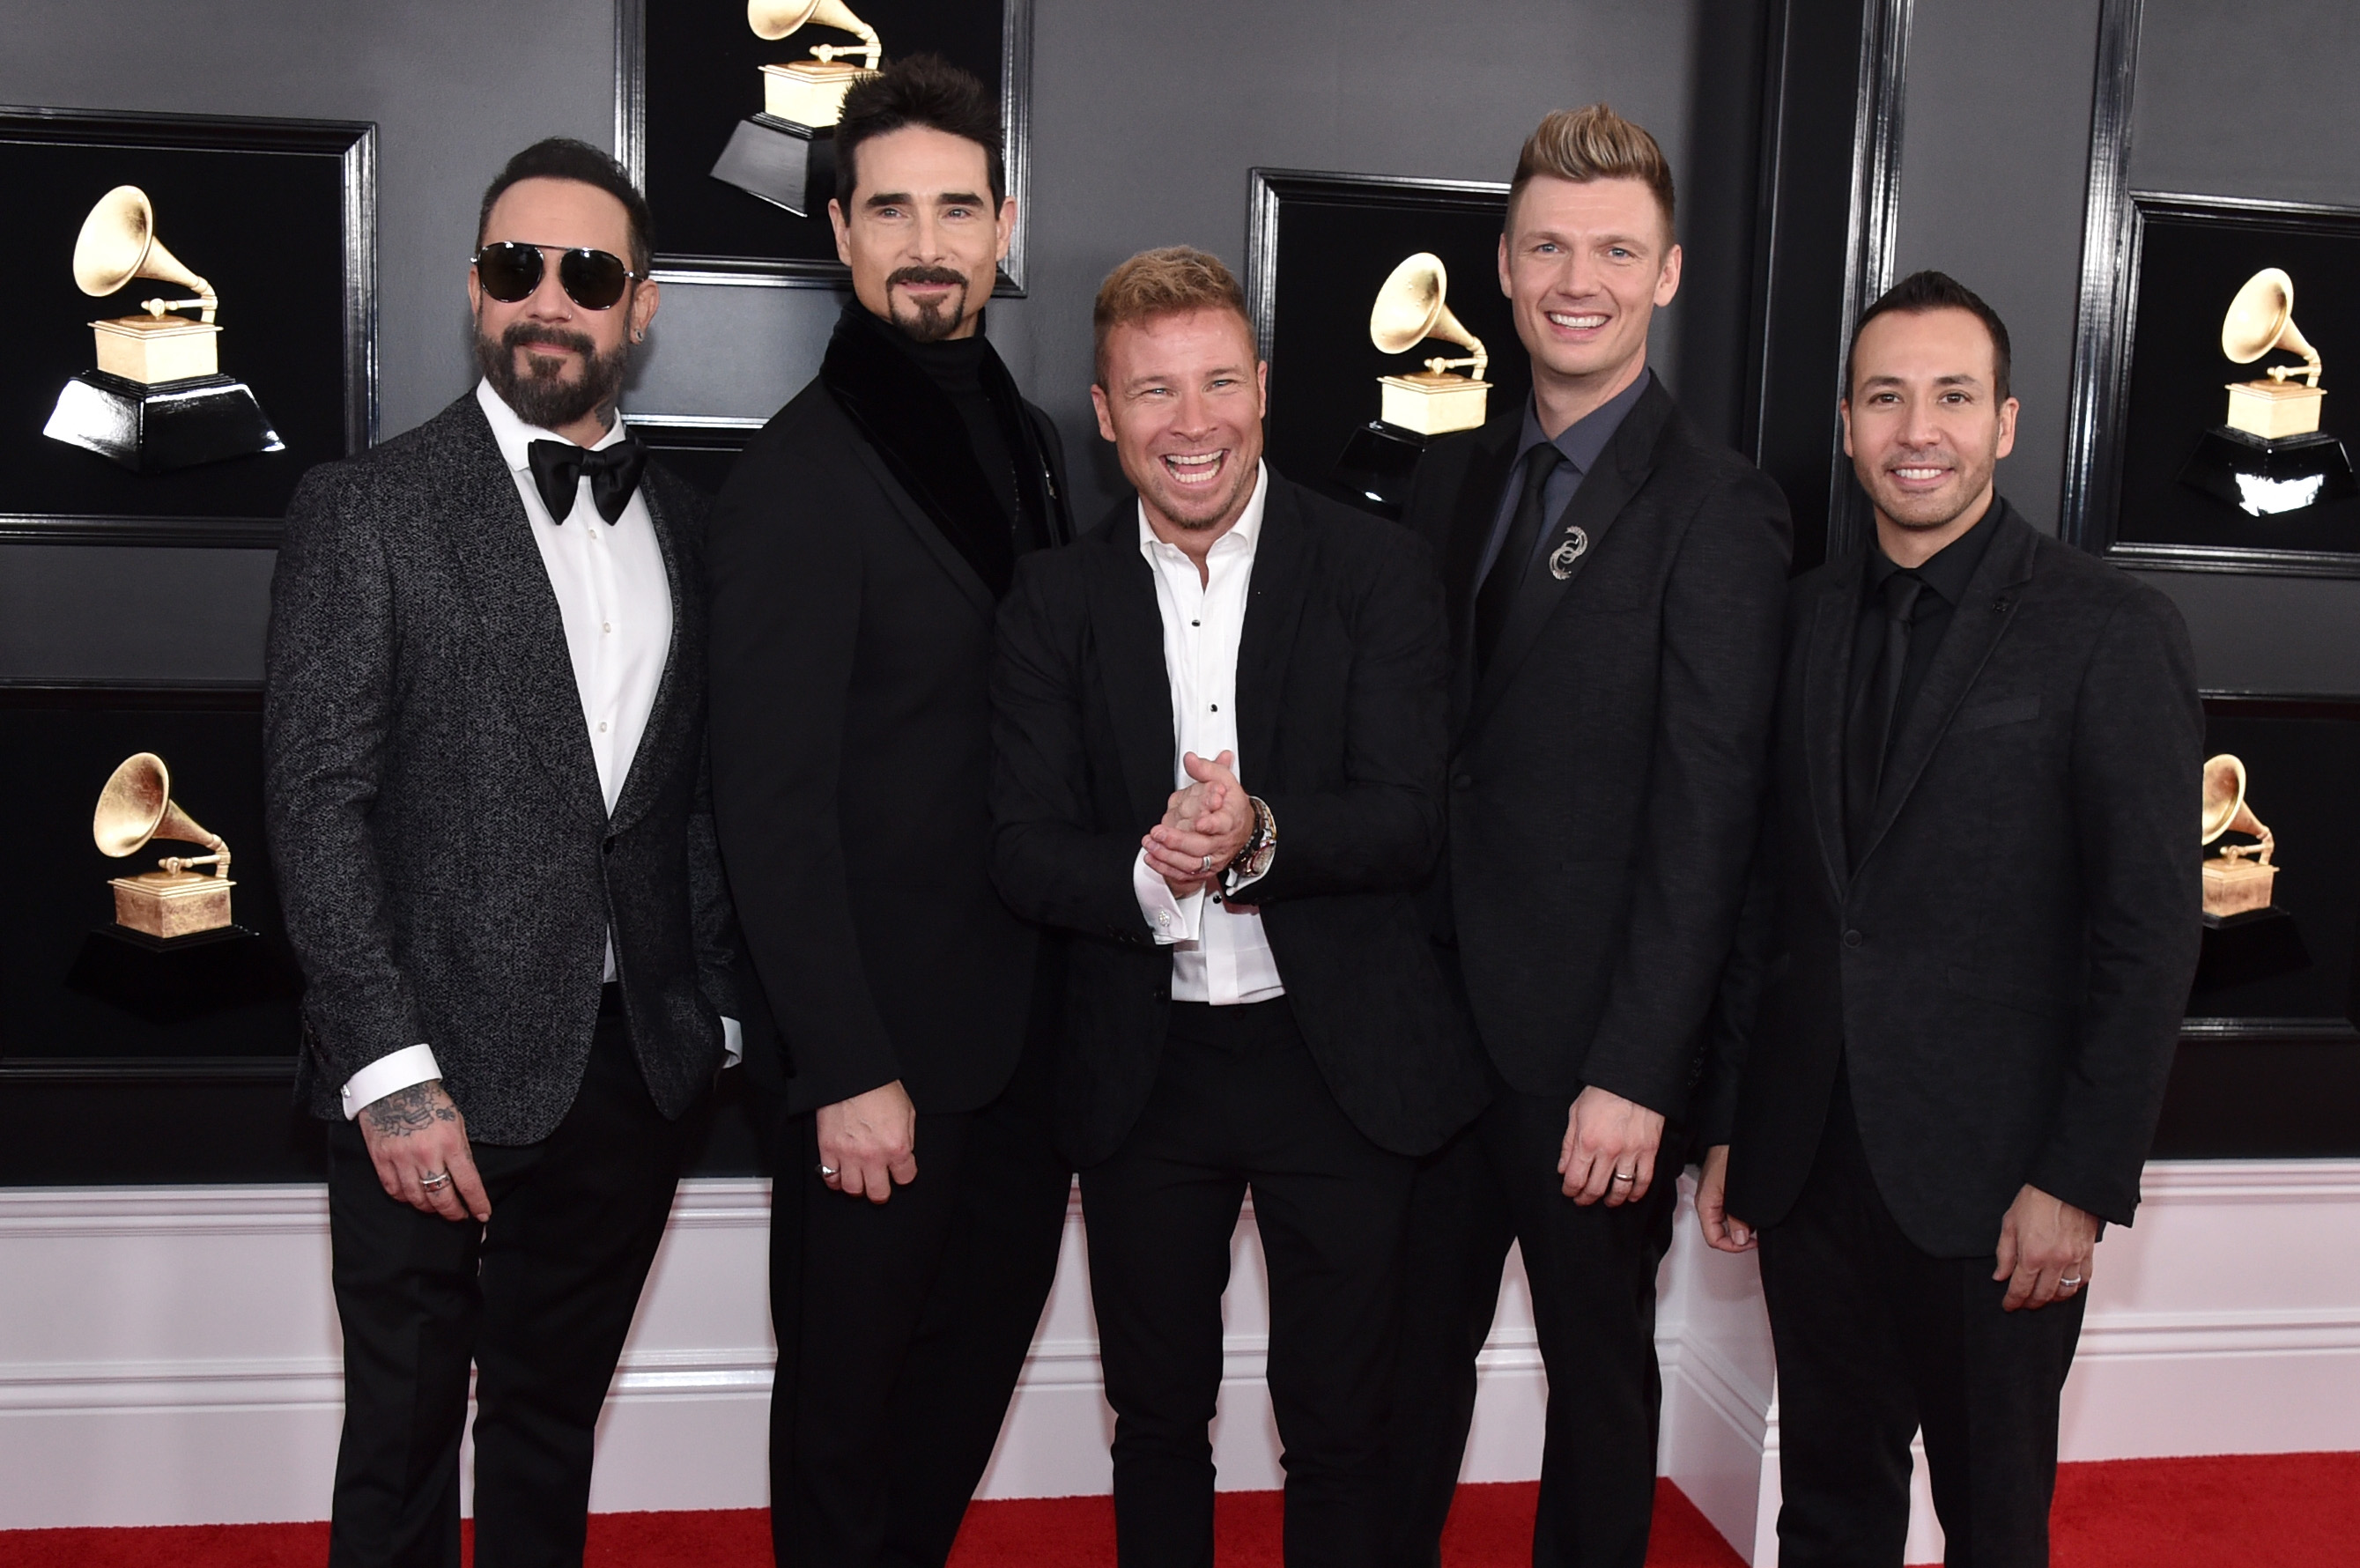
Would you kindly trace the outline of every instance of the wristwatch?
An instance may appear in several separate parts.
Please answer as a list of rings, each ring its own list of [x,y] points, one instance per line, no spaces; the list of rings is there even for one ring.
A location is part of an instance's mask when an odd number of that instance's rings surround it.
[[[1274,818],[1268,805],[1258,797],[1248,797],[1255,816],[1254,827],[1247,842],[1224,872],[1225,886],[1232,887],[1241,881],[1261,877],[1266,873],[1274,856],[1277,839]]]

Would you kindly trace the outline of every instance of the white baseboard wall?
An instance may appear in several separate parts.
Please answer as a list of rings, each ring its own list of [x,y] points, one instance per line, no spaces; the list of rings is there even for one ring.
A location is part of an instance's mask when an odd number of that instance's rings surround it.
[[[291,1187],[0,1189],[0,1529],[302,1519],[325,1517],[341,1414],[338,1335],[329,1288],[324,1190]],[[2067,1460],[2210,1453],[2360,1449],[2360,1160],[2152,1164],[2140,1225],[2101,1244],[2087,1326],[2067,1397],[2061,1445]],[[755,1508],[766,1502],[767,1406],[772,1353],[767,1318],[767,1183],[711,1179],[685,1183],[604,1419],[592,1507],[601,1511]],[[1756,1568],[1774,1564],[1777,1445],[1774,1370],[1754,1263],[1705,1250],[1684,1203],[1674,1247],[1665,1265],[1658,1338],[1666,1390],[1659,1464]],[[1102,1399],[1076,1210],[1056,1287],[981,1495],[993,1497],[1104,1493],[1111,1419]],[[1546,1390],[1520,1268],[1513,1260],[1483,1370],[1465,1479],[1517,1481],[1536,1475]],[[1240,1225],[1227,1311],[1228,1363],[1215,1445],[1222,1486],[1251,1489],[1278,1486],[1277,1441],[1261,1380],[1266,1296],[1250,1213]],[[1940,1558],[1922,1477],[1909,1561]]]

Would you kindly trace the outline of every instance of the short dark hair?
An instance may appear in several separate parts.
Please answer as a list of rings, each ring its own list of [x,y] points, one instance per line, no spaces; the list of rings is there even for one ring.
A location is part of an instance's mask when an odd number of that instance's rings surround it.
[[[978,143],[986,154],[990,197],[996,208],[1006,197],[1000,115],[991,92],[977,77],[934,53],[922,53],[893,62],[879,74],[857,84],[847,93],[834,139],[836,158],[836,199],[848,212],[857,186],[857,151],[863,142],[910,126],[923,126]]]
[[[495,203],[509,188],[530,179],[567,180],[587,184],[613,195],[625,207],[630,229],[631,269],[643,275],[650,269],[653,249],[652,216],[648,202],[621,165],[602,149],[573,137],[548,137],[523,149],[510,158],[485,191],[479,211],[476,247],[480,250]]]
[[[1999,315],[1985,300],[1947,274],[1926,268],[1901,279],[1866,309],[1854,327],[1847,354],[1845,388],[1847,398],[1851,395],[1857,345],[1866,326],[1881,315],[1896,312],[1921,314],[1939,310],[1959,309],[1976,317],[1988,331],[1994,351],[1994,403],[2005,403],[2010,396],[2011,350],[2008,331]]]

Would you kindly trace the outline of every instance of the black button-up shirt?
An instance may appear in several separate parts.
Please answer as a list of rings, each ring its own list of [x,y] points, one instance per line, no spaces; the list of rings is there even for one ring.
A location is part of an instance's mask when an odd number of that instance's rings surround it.
[[[1887,580],[1907,569],[1926,585],[1915,603],[1908,648],[1896,705],[1886,731],[1886,752],[1904,726],[1934,658],[1993,536],[2002,509],[1995,495],[1982,518],[1961,536],[1915,569],[1900,568],[1871,536],[1855,636],[1849,697],[1853,705],[1864,699],[1866,684],[1874,675],[1882,650],[1885,626],[1885,586]]]

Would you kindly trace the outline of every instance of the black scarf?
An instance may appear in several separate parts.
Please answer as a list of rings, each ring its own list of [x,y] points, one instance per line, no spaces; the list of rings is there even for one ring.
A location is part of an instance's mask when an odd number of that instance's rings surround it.
[[[885,334],[898,331],[855,299],[848,302],[828,343],[819,379],[898,479],[996,596],[1004,596],[1012,579],[1015,549],[1010,518],[976,457],[966,423],[949,397]],[[980,365],[981,385],[997,415],[1017,474],[1017,497],[1035,535],[1056,543],[1067,536],[1040,441],[1012,379],[995,353],[987,349]]]

